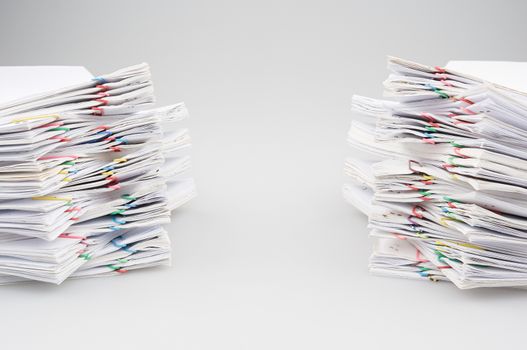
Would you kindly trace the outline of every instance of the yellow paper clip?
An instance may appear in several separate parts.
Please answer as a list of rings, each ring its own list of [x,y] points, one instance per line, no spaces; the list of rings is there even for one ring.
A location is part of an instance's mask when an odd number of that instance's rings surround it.
[[[416,232],[416,236],[422,239],[426,239],[425,240],[429,238],[430,237],[425,234],[421,234],[423,233]]]
[[[48,196],[40,196],[38,197],[33,197],[30,199],[35,200],[49,200],[64,201],[69,202],[73,199],[70,197],[64,197]]]
[[[460,242],[456,244],[458,244],[458,245],[474,249],[481,250],[485,250],[481,247],[470,243],[466,243]]]
[[[110,176],[114,174],[114,172],[112,171],[109,171],[105,172],[100,173],[105,176]]]
[[[426,174],[423,174],[422,176],[423,180],[434,180],[434,177]]]
[[[11,123],[15,124],[27,121],[39,119],[54,118],[55,120],[59,118],[60,116],[56,114],[52,114],[48,115],[43,115],[24,117],[18,118],[11,120]]]
[[[124,157],[120,157],[122,158],[117,158],[112,161],[115,163],[123,163],[127,161],[128,160]]]
[[[455,219],[448,217],[443,217],[439,219],[440,224],[445,227],[449,227],[447,223],[445,222],[447,221],[451,221]]]

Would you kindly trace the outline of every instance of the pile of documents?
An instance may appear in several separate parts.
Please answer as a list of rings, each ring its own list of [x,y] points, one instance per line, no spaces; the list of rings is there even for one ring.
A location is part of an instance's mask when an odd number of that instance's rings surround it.
[[[188,115],[183,103],[153,109],[154,98],[150,72],[147,64],[140,64],[105,75],[94,77],[83,67],[0,67],[0,189],[0,284],[31,280],[60,284],[67,278],[118,275],[130,270],[168,263],[170,259],[170,240],[162,225],[170,222],[170,212],[195,196],[194,183],[188,174],[190,163],[188,152],[190,145],[189,133],[180,123]]]
[[[486,62],[452,61],[445,67],[431,67],[392,57],[387,61],[390,74],[384,84],[386,100],[354,96],[352,102],[354,117],[348,137],[354,156],[346,161],[345,171],[350,181],[344,187],[344,197],[368,216],[370,232],[375,241],[369,269],[374,273],[402,277],[450,281],[462,289],[481,287],[527,286],[527,93],[527,64],[515,62]]]

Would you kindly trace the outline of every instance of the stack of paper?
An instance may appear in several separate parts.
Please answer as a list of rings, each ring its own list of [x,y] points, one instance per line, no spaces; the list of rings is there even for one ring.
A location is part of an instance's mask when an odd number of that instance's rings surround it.
[[[452,62],[444,68],[426,66],[396,58],[389,58],[389,68],[391,73],[385,83],[385,94],[391,101],[377,100],[359,96],[353,96],[354,119],[348,136],[355,156],[346,161],[346,172],[351,182],[344,187],[344,197],[368,216],[370,233],[376,239],[370,265],[371,272],[412,278],[447,279],[460,288],[511,286],[526,286],[527,280],[527,95],[520,91],[527,91],[527,64],[498,62]]]
[[[94,78],[84,67],[0,67],[0,200],[0,283],[35,280],[59,284],[69,277],[83,277],[121,274],[130,270],[167,263],[170,259],[170,240],[162,225],[170,222],[170,211],[183,204],[195,195],[194,183],[188,174],[190,165],[188,153],[190,142],[188,131],[179,124],[188,115],[183,103],[153,109],[154,96],[148,64],[141,64]]]

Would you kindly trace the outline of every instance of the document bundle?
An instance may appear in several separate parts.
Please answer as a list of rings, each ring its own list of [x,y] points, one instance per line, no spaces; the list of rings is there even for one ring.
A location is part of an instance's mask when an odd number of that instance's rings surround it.
[[[188,132],[180,123],[188,116],[183,103],[161,107],[153,107],[154,95],[148,64],[140,64],[105,75],[94,77],[83,67],[0,67],[0,190],[0,284],[33,280],[59,284],[68,278],[116,275],[132,270],[170,262],[170,241],[163,224],[170,222],[170,212],[195,196],[194,182],[189,175],[190,162],[189,155],[190,140]]]
[[[445,67],[431,67],[392,57],[387,61],[390,74],[384,84],[386,101],[354,95],[352,102],[354,116],[348,138],[354,156],[346,161],[345,172],[350,180],[344,187],[344,195],[347,200],[368,216],[370,234],[375,239],[369,270],[378,274],[411,278],[450,281],[460,288],[527,286],[527,93],[527,64],[514,62],[487,62],[453,61]]]

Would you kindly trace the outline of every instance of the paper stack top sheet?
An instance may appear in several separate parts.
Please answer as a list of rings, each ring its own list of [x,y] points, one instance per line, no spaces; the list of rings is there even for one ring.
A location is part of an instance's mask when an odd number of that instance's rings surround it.
[[[350,181],[344,187],[344,197],[368,216],[370,233],[376,240],[370,266],[371,272],[401,277],[451,281],[460,288],[515,286],[527,286],[527,147],[527,102],[526,63],[452,61],[445,67],[431,67],[390,56],[388,60],[389,75],[384,84],[386,101],[354,95],[352,103],[354,117],[348,139],[355,156],[347,160],[345,169]]]
[[[523,92],[527,92],[527,62],[512,62],[490,61],[449,61],[445,67],[447,69],[466,74],[499,85]]]
[[[2,104],[30,96],[47,92],[59,89],[63,87],[82,83],[90,80],[94,77],[85,67],[79,66],[0,66],[0,77],[2,77],[0,84],[0,104]]]

